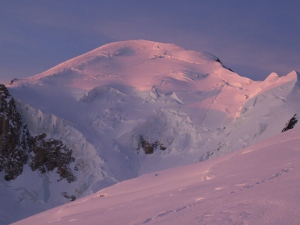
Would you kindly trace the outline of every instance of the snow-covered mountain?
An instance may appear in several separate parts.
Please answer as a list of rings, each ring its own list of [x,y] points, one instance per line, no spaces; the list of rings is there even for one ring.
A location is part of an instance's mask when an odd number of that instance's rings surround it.
[[[5,101],[14,100],[18,112],[22,118],[22,123],[32,138],[41,137],[47,143],[55,140],[65,147],[65,152],[72,152],[63,168],[75,177],[71,182],[66,179],[61,179],[61,168],[42,166],[45,171],[37,170],[32,171],[31,162],[23,163],[22,174],[13,179],[5,180],[5,172],[0,178],[0,191],[8,198],[5,204],[0,204],[0,216],[5,221],[14,221],[42,210],[88,195],[112,184],[148,173],[201,161],[243,148],[280,133],[285,130],[297,125],[297,114],[300,113],[298,80],[299,74],[295,71],[281,77],[273,72],[265,81],[257,82],[240,76],[224,66],[219,59],[211,54],[185,50],[175,45],[140,40],[114,43],[103,46],[85,54],[65,62],[45,72],[26,79],[15,79],[7,86],[10,96]],[[27,154],[32,158],[36,152],[27,148]],[[49,148],[42,148],[41,152],[47,154]],[[61,151],[57,150],[53,156],[61,155]],[[42,158],[47,166],[48,158]]]

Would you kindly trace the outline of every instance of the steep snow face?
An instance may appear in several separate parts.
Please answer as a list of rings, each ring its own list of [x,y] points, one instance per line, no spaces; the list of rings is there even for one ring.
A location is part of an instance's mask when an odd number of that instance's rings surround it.
[[[257,142],[280,133],[287,123],[295,116],[300,113],[300,108],[299,104],[300,98],[299,79],[299,75],[295,70],[286,76],[280,77],[274,73],[269,76],[266,80],[260,83],[253,84],[250,88],[251,88],[250,94],[245,102],[241,105],[241,109],[237,117],[228,124],[222,128],[214,138],[211,138],[205,143],[205,147],[210,150],[206,154],[202,156],[202,159],[218,156],[231,151],[246,147]]]
[[[74,150],[75,157],[86,162],[85,171],[80,179],[82,188],[81,197],[113,183],[155,171],[196,162],[248,146],[258,141],[281,132],[287,122],[296,114],[300,113],[300,108],[295,104],[299,101],[298,72],[292,72],[283,78],[273,73],[264,82],[256,82],[240,76],[224,67],[218,58],[210,54],[186,50],[174,45],[140,40],[112,43],[65,62],[45,72],[26,79],[14,81],[9,90],[18,103],[18,108],[30,131],[34,134],[41,132],[61,140],[70,148]]]
[[[299,128],[296,128],[260,143],[239,151],[211,160],[148,174],[137,178],[125,181],[101,190],[94,194],[76,201],[50,210],[16,223],[21,225],[62,224],[147,224],[222,224],[228,225],[235,224],[298,224],[300,220],[299,210],[299,180],[300,152],[298,147],[300,143]]]
[[[72,156],[75,158],[74,167],[76,171],[76,180],[73,185],[73,195],[77,197],[88,194],[93,192],[92,188],[95,181],[100,180],[105,178],[102,172],[103,161],[92,144],[88,142],[86,138],[67,121],[64,120],[53,115],[44,114],[41,110],[33,108],[28,105],[23,105],[19,105],[20,112],[23,116],[23,121],[28,127],[31,130],[32,134],[37,135],[42,133],[46,133],[48,138],[53,138],[59,140],[63,140],[67,147],[72,150]],[[70,190],[72,188],[68,185]]]
[[[25,112],[22,112],[24,118],[27,113],[30,120],[24,121],[16,108],[15,102],[4,85],[0,85],[0,175],[0,188],[1,196],[7,196],[1,199],[0,210],[0,224],[5,224],[31,215],[45,209],[65,203],[93,192],[92,188],[96,181],[102,180],[102,186],[106,186],[112,182],[105,179],[101,171],[101,166],[103,163],[93,147],[75,130],[64,121],[54,116],[48,116],[43,114],[40,110],[36,110],[27,106]],[[30,133],[24,122],[34,128]],[[69,146],[65,146],[62,140],[66,141]],[[85,151],[81,151],[84,147]]]

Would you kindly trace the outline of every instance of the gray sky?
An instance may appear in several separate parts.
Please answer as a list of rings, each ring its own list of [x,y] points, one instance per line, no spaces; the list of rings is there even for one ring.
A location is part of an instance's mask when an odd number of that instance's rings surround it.
[[[0,0],[0,83],[5,83],[16,77],[20,78],[30,76],[44,71],[62,62],[87,52],[104,44],[116,41],[135,39],[143,39],[176,44],[187,49],[210,52],[220,58],[223,63],[239,74],[257,80],[263,80],[270,73],[274,71],[283,76],[293,70],[300,71],[300,1],[296,0],[251,0],[143,0],[21,0]]]

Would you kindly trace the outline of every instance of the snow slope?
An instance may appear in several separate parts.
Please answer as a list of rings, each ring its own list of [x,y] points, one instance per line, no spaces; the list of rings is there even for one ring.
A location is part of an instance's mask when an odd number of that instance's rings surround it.
[[[12,208],[18,208],[22,213],[10,213],[5,206],[0,204],[0,211],[13,221],[40,211],[69,201],[63,193],[79,198],[121,181],[164,169],[190,164],[218,156],[243,148],[280,133],[288,121],[296,114],[300,114],[299,101],[299,74],[295,71],[281,78],[273,72],[264,82],[257,82],[240,76],[225,67],[218,58],[210,54],[186,50],[174,45],[141,40],[112,43],[102,46],[92,51],[65,62],[40,74],[21,80],[15,80],[7,89],[16,100],[25,124],[33,135],[45,132],[47,136],[62,140],[68,148],[72,149],[75,160],[74,165],[80,165],[80,169],[76,172],[78,180],[70,185],[66,183],[58,183],[52,175],[42,177],[37,174],[33,176],[35,185],[25,180],[32,175],[27,170],[14,181],[7,182],[0,180],[2,192],[13,196]]]
[[[163,224],[276,224],[299,224],[300,219],[299,210],[299,201],[300,151],[298,147],[300,143],[299,127],[276,136],[260,143],[215,159],[152,173],[133,179],[125,181],[101,190],[94,194],[81,199],[39,214],[16,223],[24,225],[57,224]]]

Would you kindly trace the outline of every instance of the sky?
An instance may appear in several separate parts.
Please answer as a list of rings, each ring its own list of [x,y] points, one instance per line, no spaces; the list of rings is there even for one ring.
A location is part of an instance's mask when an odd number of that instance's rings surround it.
[[[263,1],[232,0],[228,1],[218,0],[203,1],[195,0],[153,0],[149,1],[133,0],[84,0],[68,0],[52,1],[26,0],[22,1],[14,0],[0,0],[0,82],[5,84],[15,78],[23,78],[40,73],[62,62],[87,52],[108,43],[127,40],[142,39],[160,42],[172,43],[187,49],[209,52],[217,56],[225,65],[241,75],[256,80],[263,80],[272,72],[276,72],[280,75],[285,75],[293,70],[300,71],[300,1],[294,0],[285,1],[281,0]]]

